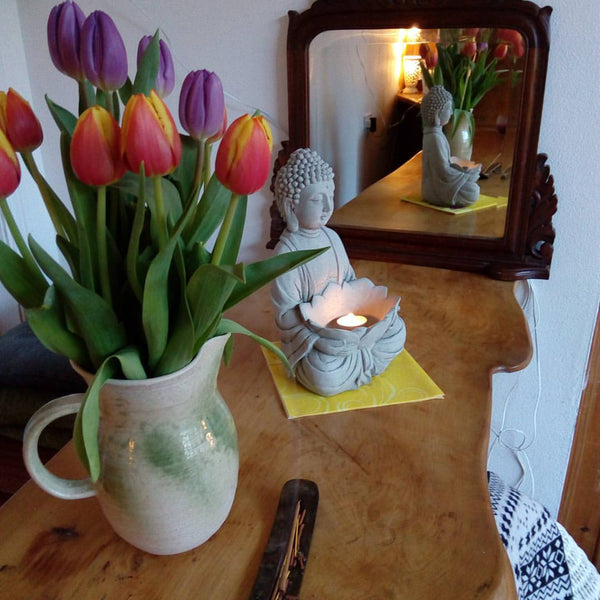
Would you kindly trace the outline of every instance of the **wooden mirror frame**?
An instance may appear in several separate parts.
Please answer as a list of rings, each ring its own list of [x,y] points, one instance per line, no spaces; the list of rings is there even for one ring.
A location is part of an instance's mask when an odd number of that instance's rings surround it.
[[[286,162],[288,156],[295,149],[310,146],[309,91],[309,46],[318,34],[330,30],[409,28],[415,26],[422,29],[479,27],[517,29],[525,39],[527,48],[522,81],[523,88],[504,236],[500,238],[467,237],[454,235],[365,229],[360,227],[332,227],[339,233],[351,258],[379,260],[480,272],[498,279],[511,280],[530,278],[548,278],[555,235],[551,220],[557,205],[552,176],[546,163],[547,157],[537,151],[550,40],[549,31],[550,7],[540,7],[527,0],[316,0],[310,8],[301,13],[290,11],[287,45],[289,141],[285,142],[274,169]],[[267,246],[273,248],[284,225],[274,204],[271,208],[272,223],[271,240]]]

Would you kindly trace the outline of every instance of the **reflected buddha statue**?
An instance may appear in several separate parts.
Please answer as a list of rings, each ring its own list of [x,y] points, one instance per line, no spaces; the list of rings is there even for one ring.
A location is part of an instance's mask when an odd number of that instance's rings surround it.
[[[471,206],[479,197],[480,189],[477,183],[481,169],[480,164],[451,156],[449,143],[441,128],[448,123],[453,113],[453,100],[451,95],[442,85],[434,85],[422,100],[421,113],[423,124],[422,173],[422,200],[434,205],[455,208]]]
[[[283,350],[290,362],[300,383],[313,392],[327,396],[359,387],[384,370],[392,359],[404,348],[405,326],[398,314],[398,299],[387,299],[387,290],[363,278],[357,279],[342,242],[336,232],[325,226],[333,211],[334,176],[331,167],[315,152],[309,149],[299,149],[292,153],[288,161],[277,173],[274,186],[276,204],[286,223],[286,227],[275,249],[276,254],[299,250],[327,248],[321,255],[291,271],[280,276],[271,284],[272,299]],[[378,315],[376,325],[347,330],[316,323],[308,317],[312,303],[341,306],[340,298],[345,297],[348,302],[366,296],[375,289],[385,295],[385,313]]]

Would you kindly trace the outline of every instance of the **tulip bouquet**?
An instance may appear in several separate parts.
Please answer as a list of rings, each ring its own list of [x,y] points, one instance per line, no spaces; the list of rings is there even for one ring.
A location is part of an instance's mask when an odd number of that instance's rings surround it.
[[[502,29],[497,30],[473,28],[457,30],[443,30],[446,38],[437,43],[431,42],[421,44],[420,49],[422,74],[426,85],[430,88],[434,85],[442,85],[452,94],[454,101],[454,130],[462,114],[467,119],[473,138],[475,126],[472,110],[490,90],[503,81],[503,76],[509,73],[509,68],[499,68],[500,61],[511,58],[514,62],[524,54],[524,42],[521,34],[514,30]],[[514,71],[512,77],[518,77],[521,71]]]
[[[128,78],[125,45],[110,16],[98,10],[86,17],[77,4],[68,0],[52,8],[48,22],[48,44],[54,66],[77,82],[79,103],[77,115],[45,98],[61,135],[60,150],[72,211],[56,194],[37,168],[32,153],[44,140],[41,126],[27,101],[12,89],[0,95],[0,206],[18,251],[0,242],[0,281],[25,309],[30,326],[42,343],[95,375],[77,417],[74,434],[79,456],[94,478],[98,476],[98,390],[108,378],[144,379],[171,373],[188,364],[210,337],[228,332],[246,333],[265,345],[269,343],[222,316],[223,312],[280,274],[316,256],[320,251],[294,252],[246,265],[238,261],[248,196],[263,187],[270,171],[272,138],[267,122],[261,115],[243,115],[228,126],[222,85],[217,75],[203,70],[190,72],[183,82],[179,102],[179,119],[187,135],[180,134],[162,97],[174,89],[173,61],[167,45],[156,35],[141,39],[138,50],[138,68],[133,80]],[[21,181],[18,153],[37,184],[56,232],[56,244],[68,266],[68,271],[30,236],[26,242],[12,216],[7,199]],[[212,145],[220,140],[214,173],[210,172]],[[212,249],[207,246],[214,233],[217,237]]]

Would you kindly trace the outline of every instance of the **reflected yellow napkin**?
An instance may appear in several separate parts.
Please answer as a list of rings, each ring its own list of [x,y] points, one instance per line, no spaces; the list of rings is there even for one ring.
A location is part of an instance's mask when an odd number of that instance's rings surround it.
[[[390,364],[383,373],[373,378],[370,384],[364,385],[355,390],[348,391],[334,396],[325,397],[311,392],[295,381],[287,376],[285,368],[276,356],[268,350],[261,347],[288,418],[293,418],[405,403],[444,397],[444,393],[431,379],[406,350],[402,351]]]
[[[491,208],[499,208],[507,205],[508,201],[508,197],[494,197],[481,194],[476,202],[470,206],[462,208],[452,208],[433,205],[424,201],[419,197],[402,197],[401,200],[421,206],[435,210],[455,215],[463,214]]]

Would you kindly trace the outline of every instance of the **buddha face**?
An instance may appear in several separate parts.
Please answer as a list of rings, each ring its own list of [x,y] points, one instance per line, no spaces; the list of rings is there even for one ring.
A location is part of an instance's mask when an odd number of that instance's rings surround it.
[[[334,185],[333,181],[325,181],[307,185],[301,192],[299,202],[294,209],[294,213],[298,221],[299,227],[305,229],[318,229],[327,223],[333,211],[333,199]]]
[[[440,109],[439,114],[440,125],[442,126],[448,123],[453,113],[453,105],[452,101],[449,101]]]

